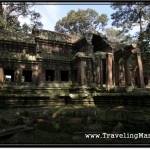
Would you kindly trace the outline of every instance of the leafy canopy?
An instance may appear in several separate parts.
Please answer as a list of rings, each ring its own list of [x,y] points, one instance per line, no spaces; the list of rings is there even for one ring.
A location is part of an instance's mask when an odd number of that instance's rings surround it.
[[[84,10],[79,9],[78,11],[73,10],[69,11],[66,17],[64,17],[56,23],[55,27],[55,31],[76,35],[80,35],[85,33],[86,32],[91,29],[97,30],[102,29],[107,25],[108,19],[107,15],[105,14],[103,14],[99,15],[96,11],[92,9],[88,9]]]
[[[149,66],[150,66],[149,62],[150,58],[150,2],[114,2],[111,7],[115,10],[117,11],[111,15],[111,17],[113,20],[112,26],[121,27],[123,32],[127,32],[126,33],[133,29],[135,26],[139,26],[139,31],[141,32],[137,32],[136,35],[137,39],[136,40],[137,45],[140,47],[142,54],[143,63],[145,71],[146,72],[150,72]]]
[[[109,41],[118,43],[127,44],[125,45],[130,44],[132,43],[130,42],[133,42],[130,34],[127,34],[127,35],[121,32],[121,30],[117,29],[110,28],[106,28],[104,32],[105,32],[105,34]]]
[[[42,23],[40,21],[41,15],[33,10],[30,9],[33,7],[33,3],[21,2],[0,2],[0,28],[8,29],[10,30],[21,31],[25,29],[25,31],[29,31],[35,25],[36,25],[40,28],[42,28]],[[31,25],[29,26],[26,24],[24,24],[21,28],[18,18],[19,17],[21,16],[24,17],[30,17]]]
[[[111,15],[111,19],[113,19],[113,21],[112,25],[118,27],[122,27],[122,28],[124,32],[129,32],[127,31],[134,29],[132,28],[138,25],[139,25],[140,32],[142,32],[142,30],[148,23],[150,19],[150,7],[149,3],[143,2],[114,2],[111,6],[116,12]]]
[[[112,43],[115,48],[115,50],[120,49],[126,45],[129,45],[135,42],[131,36],[130,34],[125,34],[120,31],[122,30],[117,29],[113,29],[112,27],[110,28],[106,28],[104,32],[104,33],[108,40]]]

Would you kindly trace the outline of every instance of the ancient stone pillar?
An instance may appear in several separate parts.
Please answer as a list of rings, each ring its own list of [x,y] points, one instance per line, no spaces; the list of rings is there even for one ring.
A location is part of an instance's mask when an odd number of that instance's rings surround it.
[[[56,63],[55,74],[55,79],[54,80],[58,83],[60,83],[61,78],[60,80],[61,76],[60,74],[61,74],[60,69],[59,65],[60,67],[59,62],[57,65]]]
[[[143,69],[142,61],[141,57],[141,53],[139,52],[138,52],[134,55],[136,55],[136,62],[138,67],[137,71],[138,69],[137,74],[138,72],[137,78],[138,76],[138,85],[140,88],[144,88],[145,87],[144,82]]]
[[[101,66],[100,61],[100,57],[98,55],[96,58],[96,65],[95,63],[96,67],[95,66],[96,71],[95,69],[96,74],[95,79],[95,83],[100,85],[100,77],[101,73],[100,68]]]
[[[4,72],[2,67],[0,65],[0,86],[2,86],[4,81]]]
[[[124,59],[121,58],[119,61],[119,85],[121,86],[125,86],[125,74],[124,63]]]
[[[115,61],[115,85],[119,86],[119,60],[117,58]]]
[[[148,76],[148,86],[150,86],[150,73]]]
[[[113,85],[112,74],[112,53],[107,53],[106,57],[107,61],[106,59],[107,63],[106,62],[107,65],[107,86],[112,86]]]
[[[22,82],[22,76],[23,70],[25,67],[25,65],[20,63],[20,61],[18,65],[17,65],[15,70],[14,71],[14,82],[18,85],[20,85]]]
[[[86,71],[86,76],[85,74],[87,81],[87,85],[89,85],[90,87],[91,83],[93,83],[91,77],[92,67],[92,63],[91,65],[92,61],[91,59],[88,59],[86,63],[87,66]]]
[[[34,85],[38,85],[38,64],[34,64],[32,67],[32,81]]]
[[[102,57],[100,60],[100,83],[102,87],[103,84],[103,68]]]
[[[125,76],[125,82],[126,86],[131,86],[131,78],[129,65],[128,58],[126,57],[124,58],[124,62]]]
[[[85,66],[86,62],[84,60],[80,60],[80,73],[81,71],[80,76],[80,81],[81,85],[84,85],[85,83]]]
[[[14,72],[14,81],[17,85],[21,84],[22,80],[22,69],[20,65]]]
[[[45,75],[43,68],[42,58],[38,57],[37,59],[38,63],[37,61],[38,65],[38,85],[42,84],[43,82],[44,84],[45,78],[44,74]]]

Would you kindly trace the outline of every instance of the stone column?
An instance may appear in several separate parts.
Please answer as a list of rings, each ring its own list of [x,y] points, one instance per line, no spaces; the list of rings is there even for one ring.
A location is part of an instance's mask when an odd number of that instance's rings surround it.
[[[140,88],[144,88],[145,87],[144,82],[143,69],[142,61],[141,57],[141,53],[139,52],[137,52],[136,55],[136,62],[138,67],[137,71],[138,70],[137,74],[138,72],[137,78],[138,76],[138,85]]]
[[[112,74],[113,86],[115,86],[115,64],[114,57],[113,55],[112,66]]]
[[[124,58],[124,62],[125,76],[125,82],[126,86],[131,86],[131,77],[130,73],[129,66],[128,58],[126,57]]]
[[[148,76],[148,86],[150,86],[150,73]]]
[[[60,83],[61,78],[60,80],[61,77],[60,74],[62,73],[60,72],[61,70],[59,66],[60,66],[59,63],[59,61],[56,65],[55,63],[56,67],[55,74],[55,81],[58,83]]]
[[[38,64],[34,64],[32,67],[32,81],[34,85],[38,85]]]
[[[16,67],[16,70],[14,72],[14,82],[18,85],[22,83],[22,65],[20,63],[17,69]]]
[[[102,87],[103,84],[103,68],[102,57],[100,60],[100,83]]]
[[[107,53],[106,57],[107,61],[106,65],[107,63],[107,86],[112,86],[113,85],[112,74],[112,53]]]
[[[119,86],[119,60],[117,60],[119,59],[115,60],[115,85]]]
[[[96,84],[100,85],[101,71],[101,67],[100,69],[101,65],[100,62],[100,58],[101,57],[97,56],[97,60],[96,69]]]
[[[21,68],[17,68],[14,72],[14,81],[18,86],[22,81],[21,82],[22,77],[22,69]]]
[[[2,86],[4,81],[4,72],[2,67],[0,65],[0,86]]]
[[[89,59],[87,61],[87,68],[86,72],[87,84],[89,86],[91,86],[92,82],[91,76],[92,68],[92,63],[91,65],[92,61],[93,60]]]
[[[45,79],[45,72],[44,74],[45,69],[44,71],[43,68],[42,58],[38,57],[37,59],[38,63],[38,80],[37,84],[39,85],[43,83],[44,83]]]
[[[83,85],[85,84],[85,64],[86,62],[84,60],[80,59],[80,84]]]

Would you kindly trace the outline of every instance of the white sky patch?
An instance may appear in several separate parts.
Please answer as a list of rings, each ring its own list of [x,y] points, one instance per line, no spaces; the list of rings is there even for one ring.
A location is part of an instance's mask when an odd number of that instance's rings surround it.
[[[137,31],[138,33],[140,31],[140,27],[137,25],[138,26],[134,26],[132,30],[131,30],[128,32],[132,35],[135,35]],[[120,27],[118,28],[114,26],[111,26],[112,28],[116,30],[120,30],[120,31],[124,28]]]
[[[32,10],[34,9],[35,11],[40,13],[41,14],[41,18],[40,21],[41,21],[43,25],[43,29],[54,31],[54,27],[56,23],[60,18],[60,10],[58,5],[35,5]],[[25,18],[20,16],[18,19],[19,20],[21,25],[23,25],[25,23],[29,25],[30,24],[31,24],[30,20],[30,16]]]
[[[57,5],[43,5],[44,11],[45,9],[45,14],[46,14],[44,18],[42,19],[46,22],[44,23],[43,21],[44,27],[43,28],[51,30],[54,30],[54,27],[56,23],[59,19],[59,15],[60,17],[59,12],[59,6]]]
[[[23,25],[25,23],[29,25],[31,23],[29,17],[24,18],[24,17],[19,16],[18,20],[19,20],[21,25]]]
[[[18,19],[20,22],[21,27],[24,23],[25,23],[29,25],[31,24],[30,18],[31,16],[26,17],[20,16],[19,15]],[[33,8],[32,6],[30,10],[34,10],[35,9],[34,5]]]
[[[44,6],[45,10],[49,17],[56,21],[58,20],[59,16],[59,10],[58,5],[44,5],[43,8]]]
[[[118,30],[122,30],[122,27],[118,27],[118,28],[114,26],[110,26],[113,28],[111,29]]]
[[[140,27],[137,25],[138,26],[134,26],[132,30],[130,30],[130,34],[133,35],[135,35],[135,33],[140,31]]]
[[[51,5],[47,4],[43,5],[38,4],[38,5],[33,6],[35,7],[35,11],[40,13],[42,17],[41,18],[40,20],[43,25],[43,29],[54,31],[54,27],[56,23],[59,19],[60,14],[60,12],[61,14],[60,9],[58,5]]]

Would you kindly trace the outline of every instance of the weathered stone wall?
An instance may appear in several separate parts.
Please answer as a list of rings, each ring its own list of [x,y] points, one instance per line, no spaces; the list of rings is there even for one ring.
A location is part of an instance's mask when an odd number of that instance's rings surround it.
[[[73,50],[72,46],[65,44],[53,43],[43,42],[39,42],[39,50],[43,53],[55,54],[59,54],[70,55],[72,52],[72,48]]]
[[[12,52],[17,53],[31,54],[35,54],[36,52],[36,45],[34,44],[29,44],[25,43],[17,42],[6,41],[0,40],[0,52],[4,51],[6,53]]]

